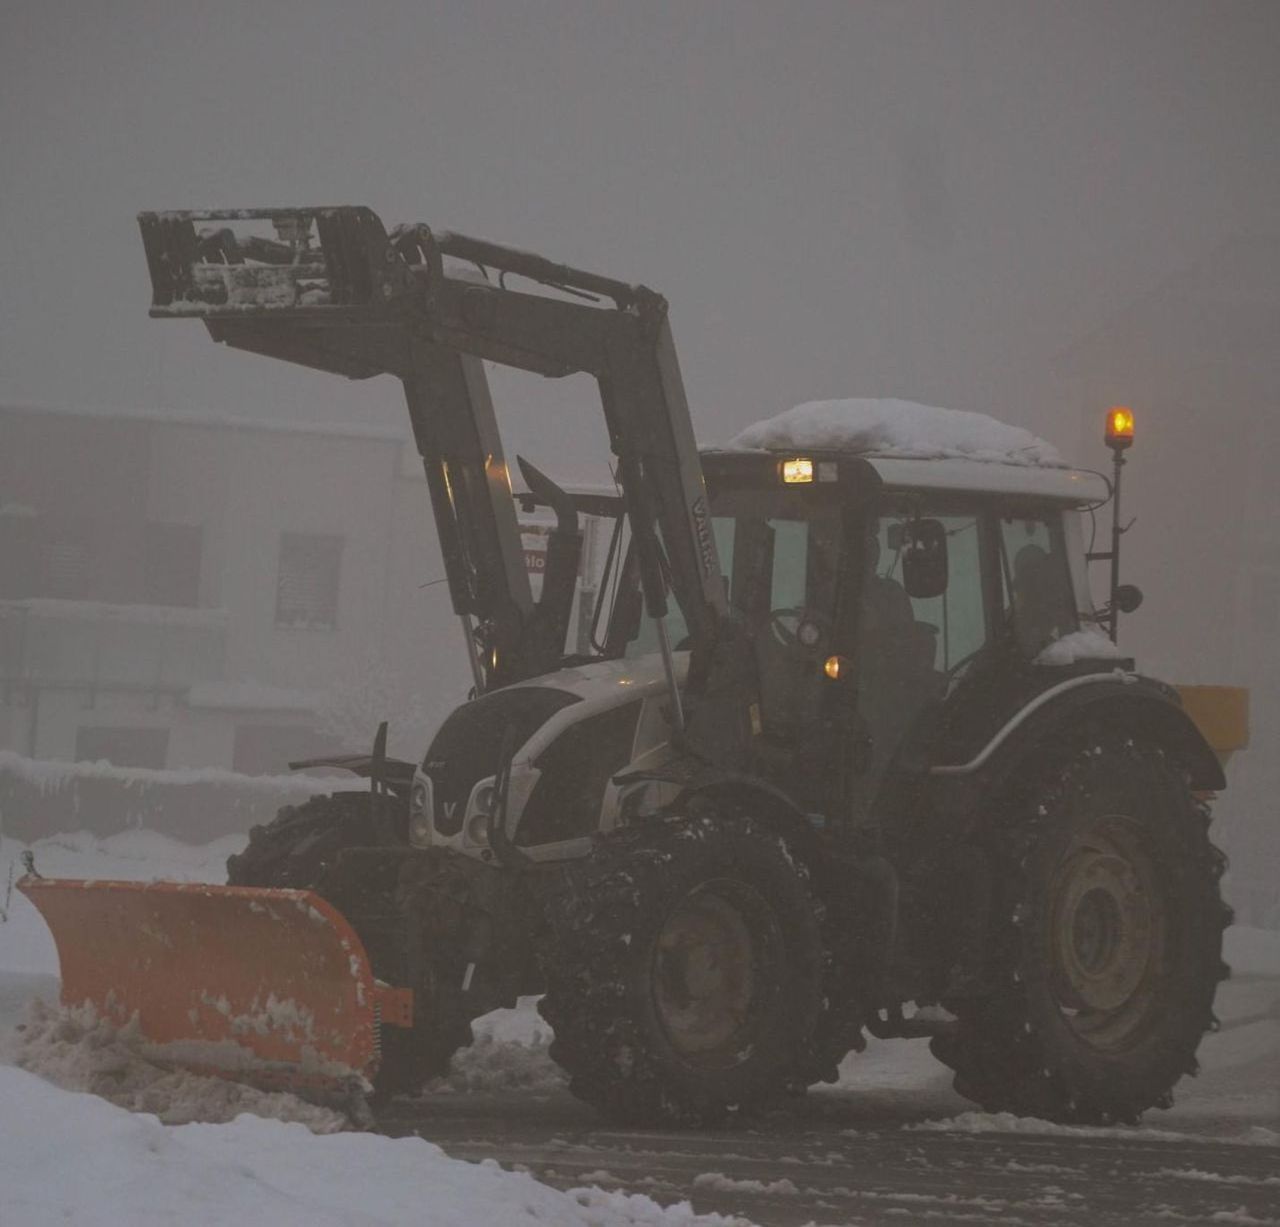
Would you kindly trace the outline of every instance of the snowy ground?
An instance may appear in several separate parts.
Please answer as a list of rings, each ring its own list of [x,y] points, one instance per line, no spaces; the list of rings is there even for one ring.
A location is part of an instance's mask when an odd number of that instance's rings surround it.
[[[1201,1046],[1202,1075],[1179,1086],[1176,1106],[1133,1130],[1075,1130],[970,1111],[921,1042],[876,1043],[844,1062],[839,1085],[812,1093],[791,1116],[725,1136],[622,1134],[606,1131],[569,1097],[547,1053],[549,1033],[529,1001],[477,1023],[477,1041],[421,1102],[400,1102],[385,1127],[398,1138],[348,1132],[339,1114],[284,1095],[266,1095],[227,1083],[159,1070],[138,1059],[125,1037],[51,1007],[57,998],[57,953],[40,917],[5,881],[22,846],[0,841],[0,1055],[0,1217],[30,1223],[413,1223],[550,1223],[554,1224],[896,1222],[942,1217],[982,1221],[1077,1221],[1054,1210],[1056,1194],[992,1194],[989,1182],[1058,1180],[1088,1190],[1110,1180],[1132,1192],[1149,1179],[1154,1217],[1251,1223],[1280,1221],[1280,934],[1238,928],[1228,933],[1228,957],[1236,973],[1219,994],[1222,1029]],[[42,841],[34,847],[37,869],[49,876],[218,880],[238,838],[195,849],[153,833],[133,832],[105,839],[80,834]],[[524,1165],[548,1183],[497,1166]],[[684,1199],[700,1209],[727,1212],[699,1218]],[[903,1188],[888,1178],[897,1164]]]

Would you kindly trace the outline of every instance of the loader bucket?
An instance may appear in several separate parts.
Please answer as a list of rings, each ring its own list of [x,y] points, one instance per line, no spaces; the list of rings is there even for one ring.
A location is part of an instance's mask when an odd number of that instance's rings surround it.
[[[149,1058],[186,1068],[289,1089],[343,1089],[372,1082],[379,1061],[381,1023],[411,1026],[412,1000],[409,990],[390,988],[375,981],[365,949],[348,921],[324,899],[308,891],[221,886],[191,883],[58,880],[26,876],[17,885],[41,913],[58,945],[64,1006],[92,1005],[99,1015],[121,1026],[135,1019]]]

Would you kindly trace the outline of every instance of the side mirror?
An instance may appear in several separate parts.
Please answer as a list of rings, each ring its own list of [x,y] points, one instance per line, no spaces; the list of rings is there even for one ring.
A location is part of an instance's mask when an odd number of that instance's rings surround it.
[[[1137,586],[1130,584],[1122,584],[1117,587],[1114,594],[1114,608],[1124,614],[1129,614],[1137,610],[1143,602],[1144,594]]]
[[[903,585],[907,595],[918,600],[940,596],[947,588],[949,574],[946,531],[942,523],[935,519],[919,519],[903,525],[902,553]]]

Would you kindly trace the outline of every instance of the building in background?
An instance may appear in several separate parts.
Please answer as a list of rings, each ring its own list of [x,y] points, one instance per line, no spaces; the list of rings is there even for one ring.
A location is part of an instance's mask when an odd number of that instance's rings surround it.
[[[1280,235],[1233,238],[1114,314],[1104,325],[1060,355],[1061,401],[1079,415],[1083,432],[1077,458],[1107,469],[1110,457],[1102,443],[1103,415],[1110,404],[1128,404],[1135,410],[1137,439],[1125,470],[1123,520],[1135,519],[1123,545],[1123,577],[1145,591],[1144,607],[1122,622],[1122,640],[1134,645],[1144,670],[1178,681],[1245,685],[1251,691],[1251,745],[1230,766],[1228,793],[1218,805],[1217,837],[1231,855],[1231,894],[1242,919],[1280,926],[1280,757],[1273,751],[1280,737],[1280,388]],[[1099,515],[1099,549],[1107,549],[1110,509]],[[1100,597],[1107,578],[1100,563],[1093,578]]]
[[[250,773],[282,772],[288,760],[368,739],[382,714],[417,727],[392,728],[409,753],[420,753],[432,721],[465,694],[468,680],[460,628],[451,612],[419,458],[402,436],[387,432],[287,426],[147,414],[104,414],[4,406],[0,408],[0,747],[32,758],[94,760],[144,767],[220,766]]]

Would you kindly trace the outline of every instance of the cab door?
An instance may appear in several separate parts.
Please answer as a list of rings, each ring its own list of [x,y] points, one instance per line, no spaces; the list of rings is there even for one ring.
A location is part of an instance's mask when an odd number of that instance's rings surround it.
[[[1000,634],[997,615],[999,573],[991,539],[988,513],[980,500],[919,495],[886,497],[866,525],[853,659],[863,745],[852,793],[855,822],[872,822],[878,795],[890,766],[908,740],[939,707],[949,688]],[[913,551],[924,541],[941,544],[941,562],[925,584],[913,569]]]

